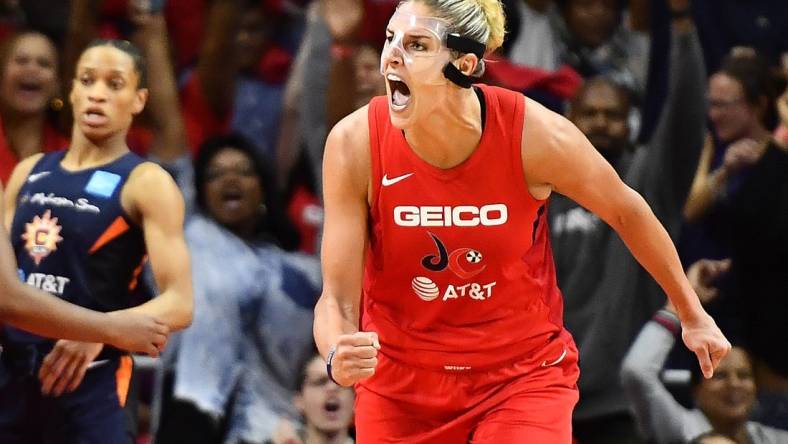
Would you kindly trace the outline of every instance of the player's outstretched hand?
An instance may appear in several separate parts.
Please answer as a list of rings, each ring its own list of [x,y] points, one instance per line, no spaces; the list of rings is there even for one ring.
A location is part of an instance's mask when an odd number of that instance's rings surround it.
[[[335,351],[331,359],[331,375],[337,383],[343,386],[350,386],[361,380],[374,376],[376,366],[378,362],[377,356],[380,345],[377,333],[373,332],[355,332],[357,333],[340,336],[336,345]]]
[[[166,344],[169,333],[169,327],[148,315],[128,310],[122,310],[110,313],[112,317],[112,336],[114,340],[109,344],[115,347],[132,352],[142,353],[153,357],[157,357]]]
[[[691,320],[682,321],[682,337],[685,344],[690,350],[696,354],[703,374],[705,378],[711,378],[715,369],[724,356],[730,351],[731,345],[722,333],[712,318],[703,311],[700,315]]]

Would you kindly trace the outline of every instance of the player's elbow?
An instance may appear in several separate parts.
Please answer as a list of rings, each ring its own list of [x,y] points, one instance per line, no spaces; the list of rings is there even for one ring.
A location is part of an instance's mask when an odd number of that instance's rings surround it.
[[[185,329],[189,327],[193,320],[194,303],[191,288],[189,288],[187,292],[186,290],[179,292],[177,300],[174,300],[169,312],[168,319],[165,321],[172,332]]]
[[[176,318],[176,325],[171,326],[172,330],[181,330],[187,328],[192,324],[193,320],[193,301],[191,297],[188,297],[180,306]]]
[[[647,203],[643,197],[634,190],[627,188],[614,202],[609,211],[603,219],[619,233],[625,233],[629,231],[638,229],[641,221],[649,215],[651,211]]]

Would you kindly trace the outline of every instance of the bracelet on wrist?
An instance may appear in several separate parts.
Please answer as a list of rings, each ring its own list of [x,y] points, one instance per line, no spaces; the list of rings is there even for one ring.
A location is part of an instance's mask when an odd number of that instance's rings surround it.
[[[336,350],[336,344],[330,348],[330,349],[326,358],[326,368],[327,374],[330,380],[336,384],[340,385],[334,378],[332,374],[332,363]]]
[[[679,319],[676,314],[664,309],[661,309],[656,313],[652,319],[674,335],[677,336],[681,331],[681,324]]]

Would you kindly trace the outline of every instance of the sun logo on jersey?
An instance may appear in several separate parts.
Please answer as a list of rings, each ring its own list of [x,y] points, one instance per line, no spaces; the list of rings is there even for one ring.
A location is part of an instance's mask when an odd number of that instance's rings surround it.
[[[25,246],[26,250],[37,266],[48,256],[53,252],[57,250],[57,244],[63,240],[60,234],[62,228],[58,223],[58,217],[52,218],[50,210],[47,210],[41,217],[35,216],[32,222],[25,224],[25,233],[22,234],[22,239],[26,241]]]

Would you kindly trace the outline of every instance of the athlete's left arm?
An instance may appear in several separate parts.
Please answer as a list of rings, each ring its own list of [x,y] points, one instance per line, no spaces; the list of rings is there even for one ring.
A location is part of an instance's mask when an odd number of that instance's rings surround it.
[[[535,198],[546,198],[552,190],[563,194],[594,213],[610,225],[620,236],[635,257],[660,285],[676,308],[682,323],[685,344],[697,355],[704,373],[708,378],[731,347],[712,319],[704,310],[684,273],[675,248],[667,232],[657,219],[644,199],[621,180],[615,171],[576,127],[563,117],[526,98],[527,113],[523,130],[522,154],[523,166],[529,190]]]
[[[129,178],[122,195],[123,206],[135,220],[139,221],[144,231],[144,235],[152,270],[158,287],[161,292],[159,296],[133,309],[153,316],[168,325],[172,331],[187,328],[191,324],[193,312],[193,299],[190,260],[183,232],[185,206],[183,198],[172,177],[160,167],[151,163],[145,163],[136,168]]]

